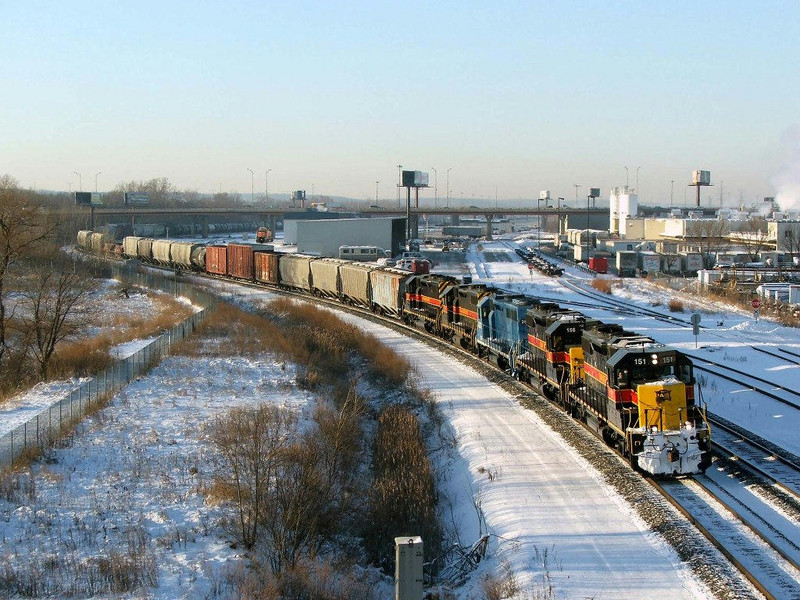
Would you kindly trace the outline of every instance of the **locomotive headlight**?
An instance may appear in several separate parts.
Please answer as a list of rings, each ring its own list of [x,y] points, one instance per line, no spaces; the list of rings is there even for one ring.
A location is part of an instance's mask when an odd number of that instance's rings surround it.
[[[658,363],[658,355],[656,354],[652,354],[651,357],[652,363],[653,365],[657,365]]]

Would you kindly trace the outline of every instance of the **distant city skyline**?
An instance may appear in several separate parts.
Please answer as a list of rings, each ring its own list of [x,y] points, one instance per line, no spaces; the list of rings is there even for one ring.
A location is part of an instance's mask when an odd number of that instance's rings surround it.
[[[800,5],[790,2],[700,2],[609,4],[599,2],[387,3],[145,2],[107,5],[78,0],[71,3],[36,2],[5,5],[0,25],[1,75],[7,84],[0,113],[0,173],[14,176],[24,188],[106,191],[123,182],[165,177],[178,189],[263,195],[303,189],[310,193],[367,200],[396,198],[398,167],[429,172],[431,186],[423,198],[445,200],[448,184],[451,198],[534,199],[546,188],[555,197],[584,201],[589,187],[599,187],[604,201],[613,186],[636,186],[642,203],[684,206],[693,169],[711,170],[714,187],[702,195],[730,207],[775,195],[783,208],[800,208],[800,134],[795,41]]]

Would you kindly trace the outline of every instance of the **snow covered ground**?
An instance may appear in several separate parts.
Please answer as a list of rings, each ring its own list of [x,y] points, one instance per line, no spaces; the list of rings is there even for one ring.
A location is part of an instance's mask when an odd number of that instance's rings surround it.
[[[293,376],[266,355],[257,360],[172,357],[118,395],[97,421],[88,421],[68,447],[57,450],[54,463],[37,465],[36,501],[0,502],[0,539],[5,540],[3,557],[18,565],[46,558],[49,552],[71,552],[77,535],[87,542],[81,551],[101,555],[112,549],[127,549],[126,531],[140,531],[158,541],[152,559],[159,585],[142,592],[144,598],[193,598],[207,596],[222,586],[223,573],[242,559],[215,527],[219,509],[204,505],[197,491],[205,452],[201,423],[229,407],[257,400],[275,402],[302,412],[308,405],[308,395],[292,386]],[[509,567],[520,585],[520,598],[707,598],[709,594],[671,549],[636,516],[635,510],[613,491],[591,467],[532,413],[519,407],[515,398],[463,365],[419,342],[411,341],[386,328],[343,314],[344,318],[374,332],[415,364],[426,385],[436,394],[458,442],[458,459],[436,466],[445,476],[444,492],[464,543],[474,542],[481,532],[475,506],[479,504],[492,537],[489,557],[457,597],[480,598],[480,577]],[[768,357],[754,356],[749,346],[755,343],[800,346],[800,333],[725,306],[715,311],[699,304],[695,307],[712,329],[703,331],[697,351],[691,330],[631,315],[611,315],[603,309],[580,309],[588,315],[618,323],[699,356],[713,353],[750,372],[780,373],[781,381],[799,389],[797,367],[778,365]],[[799,454],[796,417],[773,403],[755,399],[746,387],[709,378],[702,393],[711,410]],[[568,300],[575,296],[557,281],[530,272],[509,247],[499,242],[483,245],[484,253],[472,248],[466,257],[473,278],[527,293]],[[631,279],[618,293],[652,307],[658,294],[664,307],[670,293]],[[214,285],[249,301],[266,300],[270,294],[217,281]],[[584,281],[588,275],[568,268],[564,277]],[[2,420],[14,419],[15,408],[6,408]],[[30,395],[43,398],[42,389]]]

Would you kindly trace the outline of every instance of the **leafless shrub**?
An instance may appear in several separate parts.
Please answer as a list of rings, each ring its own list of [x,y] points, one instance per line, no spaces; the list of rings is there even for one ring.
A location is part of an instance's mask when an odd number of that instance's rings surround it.
[[[671,298],[668,302],[668,309],[672,312],[684,312],[684,303],[680,300],[675,298]]]
[[[501,600],[511,598],[519,592],[519,588],[514,571],[509,562],[504,562],[501,566],[501,572],[497,575],[488,575],[481,581],[481,587],[485,600]]]
[[[36,499],[36,481],[30,469],[26,466],[18,466],[13,469],[0,473],[0,497],[11,503],[19,503],[23,501],[30,503],[34,503]]]
[[[260,538],[259,529],[266,518],[265,513],[272,508],[270,498],[270,489],[278,476],[282,451],[291,445],[296,419],[290,412],[275,406],[265,404],[257,408],[236,408],[213,421],[209,428],[210,438],[220,452],[221,463],[213,475],[218,482],[216,489],[230,490],[234,494],[237,516],[230,525],[230,531],[247,549],[252,549]]]
[[[239,596],[243,600],[271,600],[275,598],[290,598],[294,600],[377,600],[381,597],[376,583],[365,571],[353,569],[347,564],[337,565],[327,562],[302,561],[298,564],[279,573],[275,573],[267,568],[257,566],[252,572],[244,573],[237,584]]]
[[[595,289],[603,293],[608,294],[612,294],[613,285],[613,281],[609,279],[601,278],[594,278],[591,283],[591,286]]]

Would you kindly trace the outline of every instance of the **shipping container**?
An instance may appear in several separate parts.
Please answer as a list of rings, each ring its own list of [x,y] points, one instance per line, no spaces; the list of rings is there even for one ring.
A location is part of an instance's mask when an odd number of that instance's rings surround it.
[[[683,273],[685,275],[690,275],[694,276],[697,272],[704,268],[702,256],[700,253],[690,252],[692,253],[682,253],[681,258]]]
[[[214,246],[207,246],[206,251],[206,271],[213,274],[226,275],[227,273],[227,246],[221,245],[216,245]]]
[[[345,263],[339,267],[340,285],[340,290],[343,297],[352,303],[365,307],[369,307],[371,295],[370,274],[376,267],[367,264],[351,263]]]
[[[279,254],[270,252],[254,252],[254,276],[256,281],[269,283],[277,286],[279,282],[279,273],[278,266]]]
[[[303,290],[310,291],[311,281],[310,264],[316,257],[299,254],[286,254],[280,256],[279,263],[280,283],[284,286]]]
[[[241,279],[250,280],[254,280],[254,267],[253,250],[252,246],[243,244],[229,244],[227,254],[227,274],[233,277]]]
[[[653,274],[661,272],[661,256],[654,252],[640,252],[638,262],[640,270],[644,274]]]
[[[588,262],[589,256],[591,249],[588,245],[577,245],[573,247],[573,260],[577,262]]]
[[[373,308],[384,314],[397,315],[401,314],[404,306],[405,288],[406,280],[414,276],[407,272],[389,268],[378,268],[370,272],[370,282],[372,293],[372,300]]]
[[[317,294],[331,298],[339,298],[339,267],[347,262],[331,258],[322,258],[311,262],[310,267],[312,279],[312,291]]]
[[[616,257],[616,267],[619,277],[632,277],[636,275],[636,271],[638,267],[638,262],[637,253],[632,251],[618,251]]]
[[[605,256],[594,256],[589,258],[588,264],[589,268],[597,273],[602,274],[607,273],[608,267],[608,258]]]

